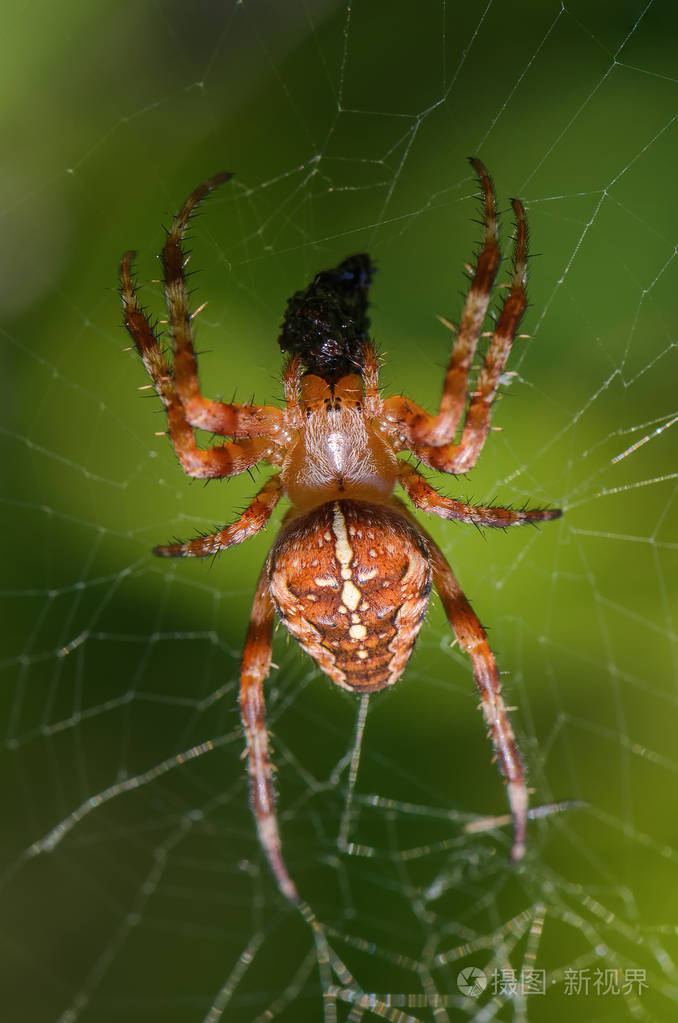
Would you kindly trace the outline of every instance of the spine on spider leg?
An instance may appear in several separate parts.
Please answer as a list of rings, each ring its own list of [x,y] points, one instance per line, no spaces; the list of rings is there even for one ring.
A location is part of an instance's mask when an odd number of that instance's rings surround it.
[[[160,256],[163,268],[166,300],[169,314],[174,355],[174,376],[176,388],[184,406],[202,412],[205,404],[200,394],[197,373],[197,363],[193,345],[191,326],[192,315],[189,309],[189,297],[186,285],[186,258],[181,245],[186,229],[200,202],[216,187],[230,180],[231,172],[221,172],[200,185],[186,200],[173,221]]]
[[[212,534],[204,534],[190,541],[158,546],[153,549],[153,553],[162,557],[198,557],[202,558],[215,555],[231,546],[238,544],[260,531],[266,524],[282,493],[282,489],[279,476],[275,475],[267,481],[251,503],[237,521]]]
[[[222,184],[226,183],[233,178],[233,172],[223,171],[212,176],[195,189],[178,212],[168,233],[168,237],[174,241],[180,241],[191,217],[194,213],[198,205],[209,193]]]
[[[478,527],[505,528],[556,519],[562,516],[562,509],[552,508],[515,509],[495,505],[481,506],[469,504],[440,494],[410,464],[402,462],[399,469],[399,481],[416,507],[428,513],[435,514],[443,518],[470,523]]]
[[[501,693],[501,683],[494,656],[485,637],[484,629],[478,623],[471,628],[476,631],[476,637],[466,648],[472,663],[476,686],[481,698],[481,707],[486,721],[500,771],[505,780],[514,829],[511,858],[515,863],[524,857],[526,845],[526,828],[528,808],[528,799],[523,763]],[[477,638],[478,631],[482,631],[482,639]]]
[[[475,683],[481,698],[481,706],[490,734],[500,771],[506,781],[509,804],[513,821],[513,839],[511,858],[515,863],[523,857],[525,850],[528,803],[528,797],[522,760],[502,696],[500,679],[495,659],[487,641],[485,630],[473,610],[444,556],[433,540],[429,537],[434,581],[450,624],[461,647],[471,659]]]
[[[479,178],[483,210],[484,239],[474,267],[470,267],[471,282],[457,330],[443,318],[444,323],[456,336],[445,378],[438,415],[421,420],[414,425],[413,440],[435,446],[451,444],[453,440],[466,403],[469,375],[491,297],[494,283],[501,260],[499,247],[495,196],[491,178],[481,161],[473,157],[468,159]]]
[[[300,905],[302,901],[289,874],[283,856],[275,809],[275,795],[266,721],[263,682],[270,670],[273,623],[273,607],[268,588],[268,579],[265,571],[260,580],[255,598],[242,660],[240,699],[241,718],[246,737],[251,806],[262,847],[281,892],[294,904]]]

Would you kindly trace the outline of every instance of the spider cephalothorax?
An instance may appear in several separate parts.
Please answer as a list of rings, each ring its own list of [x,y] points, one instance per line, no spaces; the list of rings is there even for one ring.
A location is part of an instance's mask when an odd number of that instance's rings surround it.
[[[181,242],[196,203],[231,175],[219,174],[194,191],[175,218],[161,255],[174,356],[171,369],[138,302],[131,272],[133,252],[122,257],[121,276],[125,322],[166,410],[169,434],[183,469],[192,477],[230,477],[264,460],[278,468],[237,521],[210,535],[154,549],[160,556],[210,556],[261,531],[282,495],[291,505],[259,579],[242,660],[240,703],[247,744],[252,806],[263,848],[282,893],[300,907],[302,902],[284,861],[276,818],[263,689],[270,666],[275,612],[331,681],[348,690],[365,694],[393,684],[405,670],[434,585],[460,646],[469,656],[499,768],[506,780],[514,827],[513,860],[524,854],[528,801],[521,760],[502,698],[498,670],[485,633],[438,546],[393,491],[399,484],[417,508],[447,518],[495,528],[554,519],[562,513],[556,509],[521,509],[471,505],[440,495],[399,452],[410,451],[422,464],[454,475],[472,469],[489,432],[491,408],[526,302],[527,232],[523,205],[515,199],[516,235],[510,288],[498,314],[480,373],[470,389],[469,373],[484,324],[500,260],[494,190],[483,164],[471,160],[482,187],[485,232],[452,350],[438,413],[432,415],[401,395],[383,399],[379,390],[377,357],[368,335],[367,297],[374,266],[367,255],[352,256],[317,277],[289,301],[279,342],[291,356],[284,373],[286,408],[205,400],[199,390]],[[193,431],[197,428],[233,439],[222,444],[199,449]]]

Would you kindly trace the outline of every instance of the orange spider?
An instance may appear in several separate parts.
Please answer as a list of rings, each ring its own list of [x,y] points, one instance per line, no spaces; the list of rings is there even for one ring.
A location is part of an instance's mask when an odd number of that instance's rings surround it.
[[[411,464],[396,457],[405,449],[427,466],[451,474],[465,473],[474,466],[489,432],[491,408],[526,302],[527,229],[523,204],[511,200],[517,220],[512,279],[474,387],[469,390],[469,374],[500,262],[495,198],[491,179],[480,160],[470,159],[482,186],[485,234],[454,343],[438,413],[433,416],[404,396],[380,397],[377,356],[368,335],[368,294],[373,268],[368,255],[356,255],[317,275],[309,287],[290,298],[278,343],[290,355],[284,374],[286,408],[209,401],[200,394],[185,279],[182,238],[197,203],[232,175],[221,172],[196,189],[176,216],[161,254],[174,355],[172,370],[137,299],[131,268],[134,253],[125,253],[120,270],[125,323],[167,413],[169,435],[184,471],[195,478],[235,476],[263,460],[279,468],[236,522],[209,536],[154,549],[161,556],[209,557],[261,531],[283,494],[291,504],[259,579],[242,660],[240,706],[247,744],[252,807],[262,846],[281,892],[295,904],[304,906],[283,858],[276,815],[263,686],[270,667],[274,612],[326,675],[340,687],[362,694],[394,685],[406,667],[435,585],[457,640],[469,656],[500,771],[506,779],[514,829],[512,859],[524,854],[528,799],[522,763],[501,694],[499,674],[485,632],[439,548],[394,492],[398,482],[419,510],[481,526],[504,527],[554,519],[562,514],[558,509],[517,510],[469,505],[438,494]],[[196,445],[195,428],[232,439],[204,450]]]

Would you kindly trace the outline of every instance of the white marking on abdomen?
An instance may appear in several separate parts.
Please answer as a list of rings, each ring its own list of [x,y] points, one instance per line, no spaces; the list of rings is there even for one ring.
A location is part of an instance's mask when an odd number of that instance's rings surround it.
[[[334,506],[333,519],[333,526],[335,537],[335,554],[342,568],[342,578],[351,578],[350,564],[353,558],[353,552],[348,540],[345,521],[340,507],[337,502]],[[344,575],[346,571],[349,575]]]
[[[339,503],[335,503],[333,511],[333,528],[335,536],[335,553],[337,560],[341,566],[341,575],[344,582],[341,596],[343,607],[354,613],[363,599],[360,591],[352,581],[352,571],[350,566],[353,559],[353,551],[349,543],[345,520]],[[354,624],[349,633],[354,638],[364,638],[366,631],[362,625]],[[362,630],[359,635],[352,630]],[[352,615],[352,621],[356,622],[356,616]]]
[[[349,610],[355,611],[360,603],[361,599],[361,593],[353,583],[349,580],[346,580],[342,589],[342,601]]]

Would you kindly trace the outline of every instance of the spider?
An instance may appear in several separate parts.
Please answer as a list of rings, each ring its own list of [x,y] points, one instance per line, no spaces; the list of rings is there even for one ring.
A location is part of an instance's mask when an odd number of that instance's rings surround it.
[[[200,392],[187,293],[182,239],[199,201],[232,176],[221,172],[200,185],[182,206],[169,231],[161,256],[173,351],[172,369],[138,300],[132,273],[133,252],[127,252],[121,262],[121,292],[125,323],[166,412],[170,439],[185,473],[205,479],[237,475],[264,461],[278,468],[238,519],[215,533],[153,549],[163,557],[207,557],[238,544],[262,530],[283,495],[291,504],[259,577],[242,659],[239,705],[246,738],[252,809],[262,847],[280,890],[292,903],[304,906],[284,860],[276,814],[263,685],[269,671],[275,613],[330,680],[350,692],[365,694],[393,685],[405,671],[434,585],[460,647],[468,654],[500,771],[506,781],[513,824],[512,860],[520,860],[525,850],[528,798],[522,762],[501,693],[498,670],[484,630],[439,547],[394,492],[398,483],[418,510],[482,527],[505,527],[556,519],[560,509],[476,506],[439,494],[399,452],[409,451],[418,463],[455,476],[473,469],[489,433],[492,406],[526,302],[527,225],[522,202],[512,199],[516,222],[511,282],[474,387],[469,387],[469,375],[501,260],[494,188],[481,160],[470,158],[482,191],[484,234],[458,328],[443,320],[456,333],[438,412],[432,415],[401,394],[383,399],[379,389],[377,356],[368,332],[368,295],[374,268],[368,255],[358,254],[321,273],[289,300],[279,338],[280,350],[289,354],[284,374],[285,408],[207,400]],[[227,442],[205,448],[197,447],[195,428],[228,438]]]

